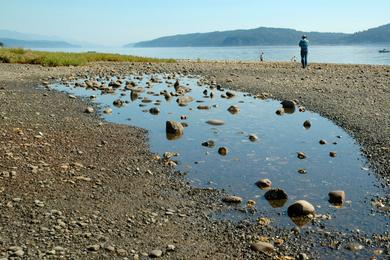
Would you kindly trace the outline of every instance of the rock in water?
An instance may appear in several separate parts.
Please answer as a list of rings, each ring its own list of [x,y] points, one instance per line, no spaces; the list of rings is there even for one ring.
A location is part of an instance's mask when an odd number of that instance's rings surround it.
[[[204,142],[203,141],[202,146],[209,147],[211,148],[215,146],[215,142],[213,140],[209,140]]]
[[[190,96],[183,96],[179,97],[176,101],[179,105],[180,106],[185,106],[192,102],[193,100],[194,102],[194,98]]]
[[[272,182],[268,179],[261,179],[255,183],[256,185],[257,186],[262,189],[270,188],[272,186]]]
[[[156,115],[160,113],[160,109],[156,107],[152,107],[154,108],[150,108],[149,111],[151,114]]]
[[[267,200],[284,200],[288,199],[288,195],[287,194],[284,190],[280,189],[272,189],[268,191],[264,194],[264,195]]]
[[[223,120],[214,119],[206,121],[206,123],[210,124],[211,125],[224,125],[225,122]]]
[[[249,137],[248,137],[251,142],[255,142],[258,138],[256,135],[252,134],[250,134]]]
[[[182,135],[184,132],[184,128],[182,124],[178,122],[174,121],[166,121],[166,133],[169,134],[178,135]]]
[[[264,253],[269,254],[275,251],[275,249],[273,245],[269,243],[260,241],[256,242],[251,244],[251,249],[257,252],[261,252]]]
[[[341,190],[336,190],[338,191],[333,191],[329,192],[329,202],[333,204],[342,205],[345,201],[345,192]]]
[[[275,111],[277,112],[274,112],[278,115],[283,115],[284,113],[284,109],[282,108],[279,109]]]
[[[240,108],[238,106],[234,105],[233,105],[229,107],[228,110],[231,114],[238,114],[236,113],[240,112]]]
[[[280,103],[284,109],[295,109],[295,105],[294,101],[290,100],[284,100]]]
[[[230,203],[240,203],[242,202],[242,198],[238,196],[228,195],[230,196],[225,196],[222,200],[223,202]]]
[[[288,216],[291,217],[304,217],[310,215],[314,216],[315,212],[315,209],[313,205],[308,202],[304,200],[299,200],[297,201],[288,207]]]
[[[224,156],[228,154],[229,151],[227,147],[220,147],[218,150],[218,152],[219,154]]]
[[[308,120],[306,120],[303,124],[303,126],[307,129],[311,127],[311,122]]]

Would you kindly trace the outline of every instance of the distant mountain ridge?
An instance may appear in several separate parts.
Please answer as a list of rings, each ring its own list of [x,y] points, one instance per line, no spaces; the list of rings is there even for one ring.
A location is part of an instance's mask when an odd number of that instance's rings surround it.
[[[4,47],[10,47],[31,48],[61,48],[80,47],[77,45],[71,44],[67,42],[63,41],[59,41],[39,40],[24,40],[5,38],[0,38],[0,42],[4,43]]]
[[[205,33],[195,33],[161,37],[153,40],[140,42],[133,44],[123,46],[126,47],[210,47],[237,46],[272,45],[295,45],[302,35],[306,34],[312,44],[354,44],[377,43],[390,43],[390,23],[385,25],[353,34],[339,33],[305,32],[292,29],[276,28],[260,27],[255,29],[224,31],[220,31]]]

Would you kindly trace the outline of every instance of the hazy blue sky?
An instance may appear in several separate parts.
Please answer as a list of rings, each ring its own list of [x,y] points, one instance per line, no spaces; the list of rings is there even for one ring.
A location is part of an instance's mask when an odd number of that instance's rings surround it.
[[[66,39],[99,43],[107,45],[119,45],[168,35],[195,32],[205,32],[219,30],[242,29],[256,28],[261,26],[290,28],[307,31],[354,32],[385,24],[390,22],[390,0],[308,0],[304,1],[280,0],[135,0],[0,0],[0,29],[5,29],[37,34],[56,36]]]

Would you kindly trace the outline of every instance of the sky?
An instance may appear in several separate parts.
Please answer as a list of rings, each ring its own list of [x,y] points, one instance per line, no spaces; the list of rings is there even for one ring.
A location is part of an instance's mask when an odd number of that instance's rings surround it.
[[[60,37],[65,40],[72,41],[96,43],[107,46],[117,46],[169,35],[238,29],[250,29],[262,26],[268,27],[289,28],[305,31],[336,32],[351,33],[390,23],[390,0],[317,0],[313,1],[273,0],[127,0],[0,0],[0,29],[43,35]]]

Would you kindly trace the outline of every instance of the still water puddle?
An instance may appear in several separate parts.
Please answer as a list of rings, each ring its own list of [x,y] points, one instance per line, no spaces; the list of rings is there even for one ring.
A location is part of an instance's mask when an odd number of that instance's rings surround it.
[[[359,146],[355,142],[345,131],[328,120],[315,113],[296,111],[290,114],[278,115],[274,112],[281,107],[280,102],[270,99],[262,100],[245,93],[235,92],[235,96],[230,98],[220,97],[226,94],[226,90],[213,88],[214,97],[210,98],[210,86],[202,83],[202,78],[189,76],[178,77],[181,86],[192,89],[187,95],[195,99],[186,106],[179,106],[174,96],[168,100],[163,96],[164,91],[175,93],[175,75],[137,75],[124,78],[121,85],[111,84],[115,92],[101,95],[101,91],[78,86],[87,79],[55,84],[55,89],[83,97],[95,96],[94,102],[99,104],[102,112],[109,106],[112,110],[112,114],[102,114],[103,118],[110,122],[133,125],[149,130],[150,143],[152,151],[161,154],[168,151],[179,153],[174,159],[178,161],[177,169],[188,174],[188,179],[195,187],[207,187],[223,189],[228,193],[243,197],[243,202],[238,206],[232,206],[230,210],[219,215],[219,217],[239,220],[248,218],[255,220],[260,217],[270,218],[273,225],[284,227],[291,227],[295,225],[287,215],[287,207],[297,200],[304,199],[315,205],[317,213],[331,219],[324,221],[325,227],[340,230],[352,230],[357,229],[369,233],[380,233],[388,229],[388,220],[384,214],[378,214],[371,204],[372,199],[385,193],[367,166],[367,161],[361,154]],[[265,190],[259,189],[254,183],[263,178],[271,179],[273,188],[282,188],[288,195],[288,202],[272,206],[264,197]],[[165,130],[167,119],[189,124],[180,139],[168,140]],[[343,207],[339,208],[331,205],[328,201],[328,193],[334,190],[345,190],[346,201]],[[98,85],[103,83],[107,86],[116,81],[116,77],[100,79],[88,79]],[[256,211],[251,213],[243,212],[248,200],[254,200]],[[211,125],[205,122],[216,119],[223,120],[224,125]],[[223,156],[218,153],[218,148],[223,146],[228,148],[228,154]],[[240,111],[235,114],[229,113],[228,108],[233,105],[238,106]],[[211,139],[216,146],[210,148],[201,145]],[[157,114],[152,114],[149,110],[155,106],[161,111]],[[305,152],[306,158],[301,160],[297,156],[297,152]],[[113,102],[119,99],[123,101],[120,107],[114,106]],[[306,128],[302,125],[308,119],[311,123],[311,128]],[[259,138],[254,141],[249,140],[249,135],[255,135]],[[328,154],[333,151],[337,153],[337,157],[332,157]],[[305,169],[306,173],[298,173],[298,169]],[[197,109],[201,105],[210,109]],[[319,140],[325,140],[326,144],[320,144]]]

